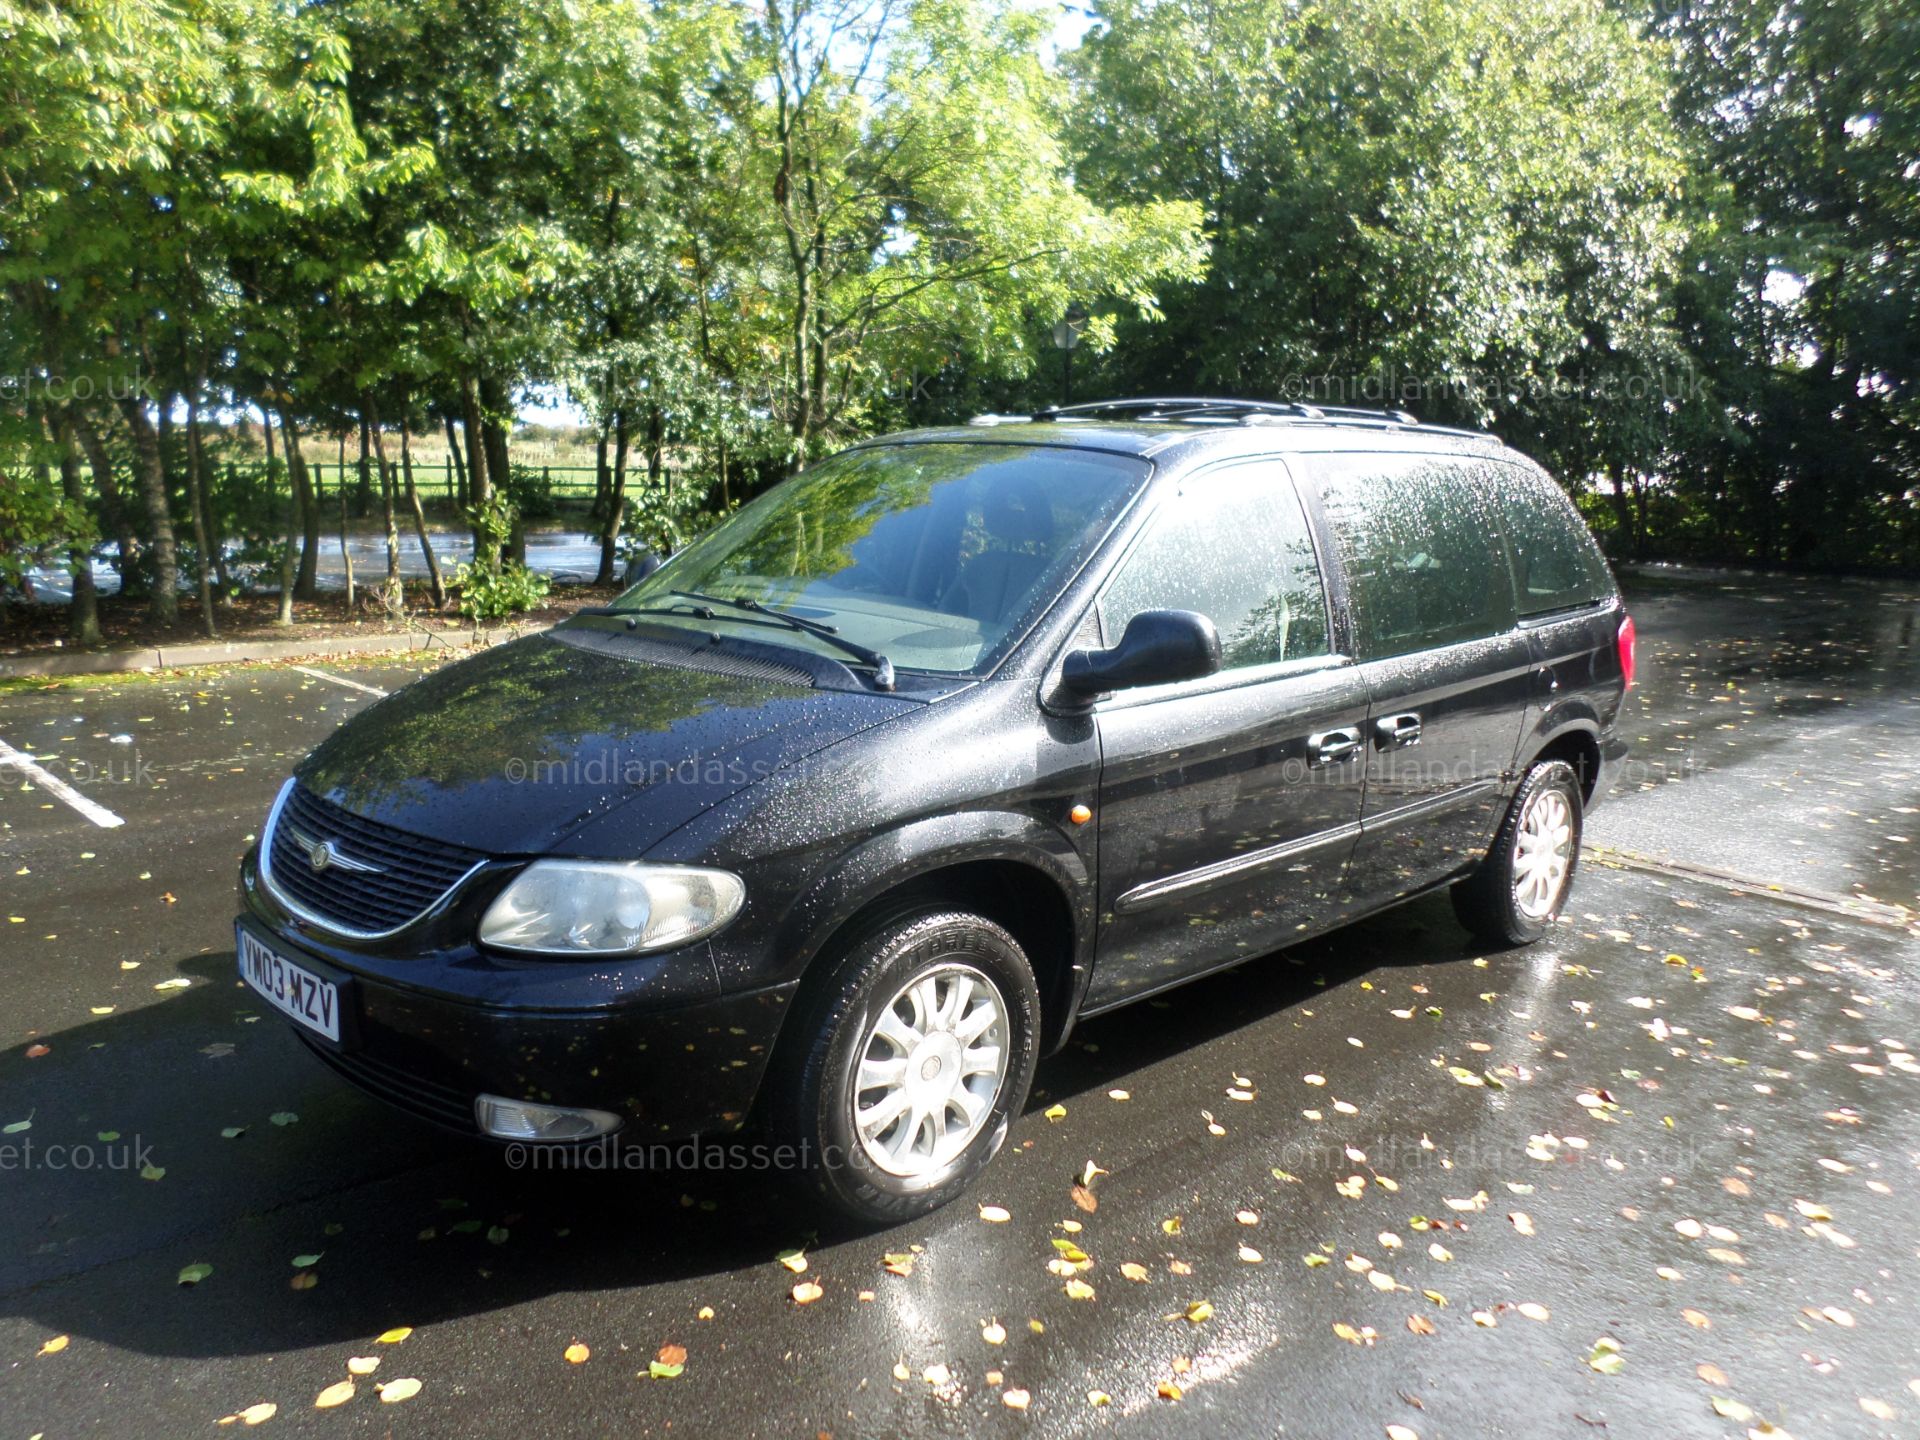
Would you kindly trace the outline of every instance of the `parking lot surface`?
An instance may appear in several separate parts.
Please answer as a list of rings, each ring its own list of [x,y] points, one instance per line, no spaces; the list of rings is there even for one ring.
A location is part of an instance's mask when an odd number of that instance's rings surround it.
[[[190,1436],[253,1423],[287,1435],[1070,1435],[1505,1436],[1882,1436],[1920,1434],[1920,1002],[1914,910],[1920,909],[1920,600],[1910,588],[1692,576],[1628,586],[1641,634],[1641,682],[1628,701],[1634,768],[1589,828],[1590,849],[1563,924],[1533,949],[1489,953],[1472,946],[1437,896],[1092,1023],[1040,1070],[1033,1099],[977,1193],[931,1218],[876,1235],[814,1229],[776,1176],[708,1167],[685,1149],[644,1173],[534,1173],[387,1110],[335,1081],[233,975],[233,871],[291,765],[337,724],[418,672],[393,666],[258,669],[0,693],[0,1426],[4,1435]]]

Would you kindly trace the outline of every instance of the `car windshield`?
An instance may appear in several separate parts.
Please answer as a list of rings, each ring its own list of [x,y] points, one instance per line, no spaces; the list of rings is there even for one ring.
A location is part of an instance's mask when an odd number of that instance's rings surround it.
[[[1150,473],[1148,463],[1135,457],[1064,448],[985,443],[909,443],[846,451],[779,485],[700,538],[614,602],[614,610],[649,610],[661,622],[748,628],[771,623],[740,610],[705,605],[687,595],[752,602],[832,627],[838,638],[883,654],[898,667],[950,673],[982,674],[993,665],[1085,559]],[[794,630],[755,636],[846,658],[828,637]]]

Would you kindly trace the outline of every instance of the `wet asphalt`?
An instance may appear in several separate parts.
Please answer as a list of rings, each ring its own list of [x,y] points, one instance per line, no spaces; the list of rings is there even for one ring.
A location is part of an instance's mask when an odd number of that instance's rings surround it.
[[[1434,897],[1090,1024],[1039,1072],[1034,1100],[976,1194],[934,1217],[878,1235],[816,1230],[776,1181],[682,1166],[647,1174],[535,1174],[385,1110],[332,1078],[231,974],[232,872],[289,766],[351,713],[414,673],[396,666],[283,669],[0,694],[0,739],[126,822],[104,829],[7,769],[0,810],[0,1436],[194,1436],[253,1421],[276,1433],[513,1437],[548,1434],[1405,1436],[1896,1436],[1920,1433],[1920,997],[1913,909],[1920,908],[1920,596],[1911,588],[1691,576],[1634,584],[1643,677],[1629,704],[1637,766],[1589,827],[1590,851],[1563,925],[1531,950],[1482,953]],[[351,1397],[319,1409],[323,1391],[352,1379]],[[804,1275],[775,1261],[805,1246]]]

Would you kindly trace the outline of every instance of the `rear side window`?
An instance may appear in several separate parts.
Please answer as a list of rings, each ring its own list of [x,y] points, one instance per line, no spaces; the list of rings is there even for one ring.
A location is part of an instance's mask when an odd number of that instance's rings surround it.
[[[1515,618],[1511,580],[1487,496],[1473,482],[1474,463],[1451,457],[1396,453],[1363,453],[1308,456],[1347,576],[1359,659],[1384,658],[1480,638],[1511,628]]]
[[[1328,654],[1329,646],[1324,592],[1307,524],[1289,475],[1278,466],[1250,465],[1199,476],[1161,506],[1147,533],[1122,561],[1096,607],[1107,644],[1116,643],[1131,617],[1145,610],[1174,609],[1201,612],[1214,622],[1223,644],[1223,669],[1230,670]]]
[[[1508,544],[1519,615],[1532,616],[1594,603],[1613,594],[1613,582],[1589,529],[1562,490],[1547,477],[1513,464],[1486,465],[1484,472],[1495,493],[1502,529]]]

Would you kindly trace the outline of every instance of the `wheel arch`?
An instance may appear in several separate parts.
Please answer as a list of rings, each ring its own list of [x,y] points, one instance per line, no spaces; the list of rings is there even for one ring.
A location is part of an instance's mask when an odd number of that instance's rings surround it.
[[[1008,930],[1032,964],[1042,1004],[1041,1054],[1051,1053],[1063,1041],[1090,966],[1093,946],[1093,882],[1086,863],[1064,834],[1033,817],[1010,812],[966,812],[925,819],[870,838],[821,878],[791,910],[777,943],[791,954],[805,956],[800,980],[803,995],[825,971],[821,962],[851,936],[891,915],[939,904],[972,911]],[[789,1014],[802,1012],[803,1005],[788,1006]]]
[[[1602,772],[1602,755],[1598,716],[1583,711],[1557,714],[1545,718],[1522,751],[1523,759],[1516,772],[1522,775],[1543,760],[1560,759],[1571,765],[1579,779],[1583,805],[1592,803]]]

